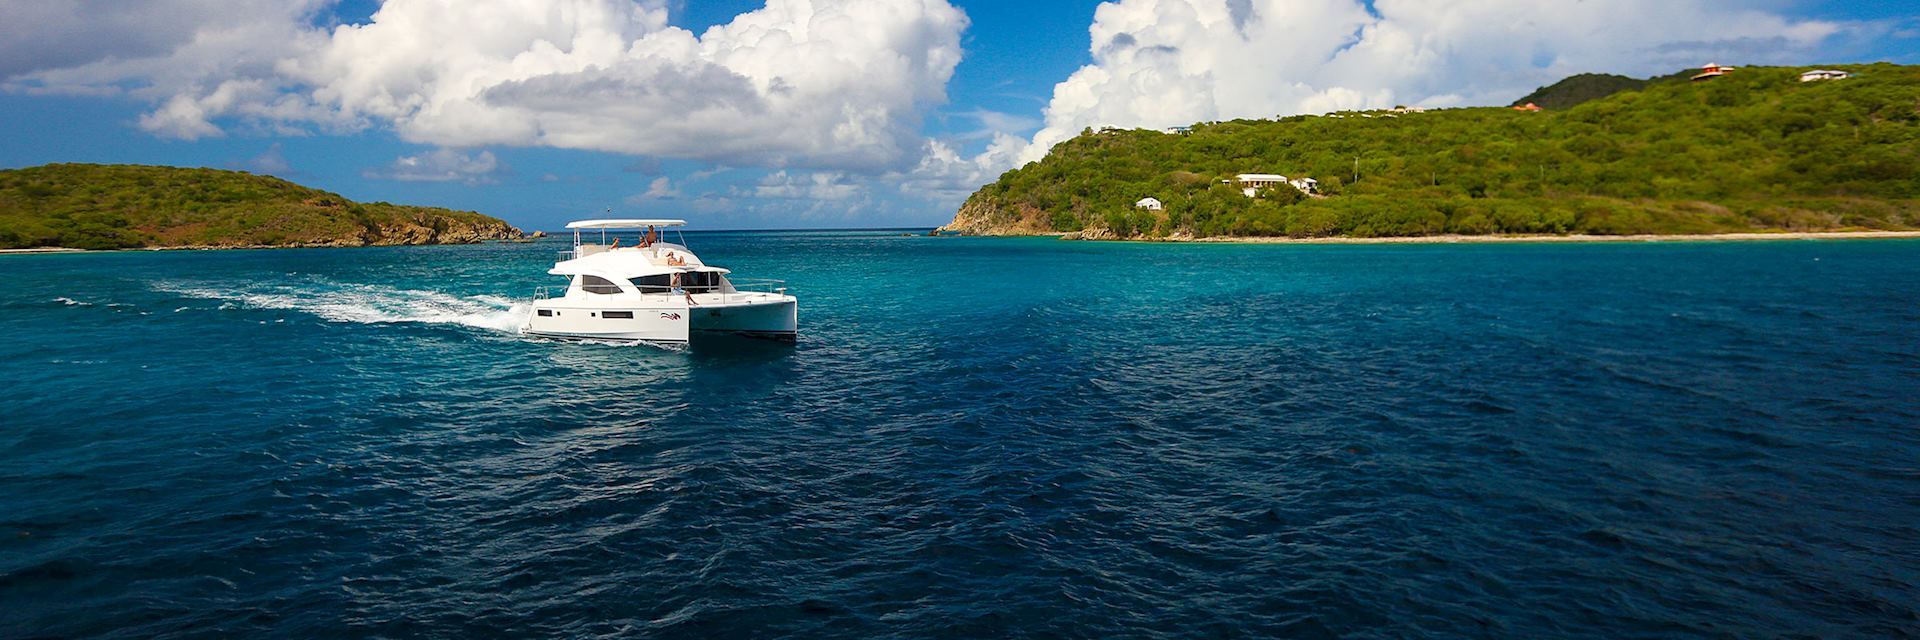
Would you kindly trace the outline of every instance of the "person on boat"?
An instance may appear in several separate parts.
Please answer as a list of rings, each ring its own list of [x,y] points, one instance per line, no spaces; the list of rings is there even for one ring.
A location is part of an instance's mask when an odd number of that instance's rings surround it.
[[[649,225],[643,237],[641,247],[643,248],[650,247],[656,243],[658,239],[658,236],[654,226]]]
[[[685,296],[688,306],[697,306],[689,291],[682,286],[682,273],[676,272],[671,275],[670,284],[670,288],[672,293],[680,294]]]
[[[666,256],[666,264],[669,266],[686,266],[686,262],[683,258],[676,255],[673,251],[669,251]]]
[[[620,245],[620,239],[617,235],[613,240],[612,244],[609,246],[609,250],[618,249]]]

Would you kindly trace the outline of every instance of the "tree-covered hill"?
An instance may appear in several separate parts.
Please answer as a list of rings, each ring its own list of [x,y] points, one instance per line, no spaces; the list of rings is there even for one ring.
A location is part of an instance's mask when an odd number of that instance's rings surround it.
[[[1600,99],[1624,91],[1643,89],[1650,81],[1610,74],[1587,73],[1571,76],[1546,87],[1542,87],[1512,103],[1513,107],[1532,103],[1546,109],[1567,109],[1589,101]]]
[[[57,247],[100,249],[137,247],[340,246],[465,243],[519,237],[521,232],[500,220],[478,213],[380,203],[356,203],[333,193],[311,189],[277,178],[224,170],[131,165],[56,164],[0,172],[0,248]]]
[[[1201,124],[1184,136],[1144,130],[1089,132],[1055,147],[1045,159],[1006,173],[971,196],[948,229],[971,233],[1084,232],[1089,237],[1162,237],[1173,235],[1407,236],[1441,234],[1674,234],[1780,230],[1909,229],[1920,227],[1920,67],[1878,64],[1833,66],[1856,74],[1848,79],[1801,83],[1798,68],[1743,68],[1725,77],[1699,82],[1657,81],[1568,109],[1527,112],[1504,108],[1447,109],[1418,113],[1354,113]],[[1288,188],[1250,199],[1222,181],[1240,173],[1273,173],[1318,179],[1325,197],[1303,198]],[[1135,209],[1133,202],[1149,195],[1166,203],[1162,213]]]

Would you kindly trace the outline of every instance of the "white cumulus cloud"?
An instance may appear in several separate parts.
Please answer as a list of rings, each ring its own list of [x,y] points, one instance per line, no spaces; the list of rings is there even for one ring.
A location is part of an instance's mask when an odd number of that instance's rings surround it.
[[[651,181],[647,190],[643,193],[627,197],[626,202],[630,204],[639,204],[655,200],[671,200],[679,198],[680,192],[673,184],[672,180],[666,176],[660,176]]]
[[[470,154],[451,149],[437,149],[430,152],[397,158],[392,164],[362,172],[366,177],[411,182],[450,182],[457,181],[469,184],[484,184],[493,182],[508,169],[489,150]]]
[[[1579,72],[1666,73],[1712,61],[1735,63],[1799,63],[1853,25],[1781,17],[1752,2],[1710,2],[1703,0],[1376,0],[1369,5],[1358,0],[1120,0],[1099,5],[1090,29],[1092,61],[1056,87],[1046,113],[1046,124],[1020,158],[1028,162],[1087,127],[1165,127],[1203,121],[1414,104],[1444,106],[1504,103],[1536,87]]]
[[[325,1],[156,0],[140,3],[82,0],[106,16],[133,4],[138,15],[170,13],[143,39],[58,49],[56,55],[32,54],[35,45],[51,38],[23,25],[36,19],[85,31],[79,17],[95,12],[25,3],[0,4],[0,18],[14,18],[0,47],[0,76],[15,91],[86,93],[134,88],[158,105],[139,124],[158,135],[190,139],[221,135],[234,124],[276,131],[317,127],[325,131],[350,131],[372,126],[389,126],[405,141],[445,147],[540,146],[702,160],[744,166],[793,167],[876,172],[910,165],[920,147],[923,114],[946,100],[945,87],[962,55],[960,37],[969,19],[945,0],[775,0],[698,34],[668,24],[664,0],[386,0],[366,25],[314,26],[314,13]]]
[[[815,172],[805,175],[790,175],[785,169],[763,177],[747,195],[764,199],[808,199],[818,201],[833,201],[846,200],[864,194],[864,189],[861,185],[851,182],[843,172]]]

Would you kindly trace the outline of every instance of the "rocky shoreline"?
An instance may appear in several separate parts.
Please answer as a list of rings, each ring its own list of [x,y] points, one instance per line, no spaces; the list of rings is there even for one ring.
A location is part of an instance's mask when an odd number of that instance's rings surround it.
[[[933,234],[1003,237],[1054,237],[1066,240],[1160,243],[1283,244],[1434,244],[1707,241],[1873,239],[1920,238],[1920,230],[1890,230],[1767,231],[1696,234],[1647,234],[1613,235],[1576,234],[1561,235],[1539,234],[1392,236],[1387,237],[1195,236],[1183,234],[1155,237],[1140,235],[1120,236],[1105,228],[1098,227],[1072,232],[1060,232],[1046,228],[1044,212],[1036,210],[1004,209],[968,201],[956,214],[952,222],[934,230]]]
[[[1329,245],[1561,243],[1687,242],[1728,241],[1883,239],[1920,238],[1920,231],[1867,231],[1789,232],[1784,231],[1712,234],[1562,235],[1450,235],[1395,237],[1221,237],[1197,237],[1178,235],[1156,238],[1137,237],[1125,238],[1114,237],[1110,234],[1077,232],[1017,233],[971,233],[961,232],[956,235],[991,237],[1053,237],[1064,240],[1155,243],[1266,244]],[[953,230],[942,226],[935,233]]]
[[[407,224],[370,227],[360,235],[316,241],[269,244],[250,243],[216,244],[154,245],[117,250],[124,251],[194,251],[217,250],[327,248],[403,246],[463,245],[497,241],[519,241],[529,237],[522,231],[503,222],[468,223],[455,221],[446,221],[439,225]],[[0,249],[0,254],[31,254],[90,252],[98,251],[65,247],[35,247],[18,249]]]

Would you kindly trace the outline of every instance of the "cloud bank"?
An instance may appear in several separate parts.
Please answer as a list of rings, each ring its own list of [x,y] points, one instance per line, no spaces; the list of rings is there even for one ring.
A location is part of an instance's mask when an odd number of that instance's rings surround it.
[[[77,44],[52,55],[28,53],[39,42],[6,41],[0,59],[8,88],[31,92],[134,93],[159,104],[139,125],[157,135],[186,139],[223,135],[232,126],[335,133],[386,125],[407,141],[444,147],[539,146],[682,158],[748,166],[825,168],[870,172],[911,165],[922,144],[920,130],[924,111],[945,101],[945,87],[961,57],[960,37],[969,19],[945,0],[776,0],[698,35],[668,24],[663,0],[387,0],[365,25],[313,26],[319,0],[287,3],[210,0],[164,0],[141,6],[156,14],[175,14],[142,30],[134,23],[102,27],[143,34],[143,39],[116,44]],[[73,17],[93,12],[12,3],[0,10],[0,18],[85,26]]]
[[[1787,18],[1736,2],[1693,0],[1375,0],[1370,6],[1358,0],[1121,0],[1100,5],[1090,28],[1092,61],[1056,87],[1046,113],[1046,125],[1020,155],[1021,161],[1038,160],[1050,147],[1088,127],[1162,127],[1233,118],[1256,118],[1410,104],[1441,106],[1500,104],[1571,74],[1596,71],[1650,75],[1715,61],[1743,64],[1804,62],[1826,42],[1845,35],[1850,25]]]

